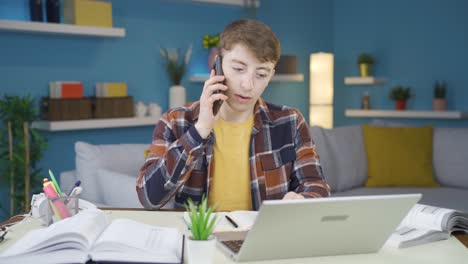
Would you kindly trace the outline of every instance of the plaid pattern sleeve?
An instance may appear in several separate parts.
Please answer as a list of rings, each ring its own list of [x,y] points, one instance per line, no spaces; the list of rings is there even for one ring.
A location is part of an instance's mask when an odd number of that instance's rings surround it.
[[[158,209],[170,200],[172,197],[188,178],[193,168],[194,163],[193,160],[203,152],[202,148],[205,142],[200,136],[193,125],[184,117],[184,113],[190,110],[190,106],[180,108],[164,114],[160,120],[156,125],[153,135],[153,139],[149,154],[140,172],[137,182],[137,192],[140,201],[145,208]]]
[[[291,175],[291,180],[290,189],[302,195],[307,198],[325,197],[330,196],[330,187],[324,181],[321,167],[310,132],[310,130],[301,113],[297,111],[298,118],[297,123],[296,134],[294,138],[296,155],[296,160]]]

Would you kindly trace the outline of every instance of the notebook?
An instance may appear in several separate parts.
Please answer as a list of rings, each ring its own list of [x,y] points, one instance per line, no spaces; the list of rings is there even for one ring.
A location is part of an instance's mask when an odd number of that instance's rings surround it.
[[[389,237],[409,211],[421,198],[422,194],[406,194],[404,195],[388,195],[318,198],[314,199],[292,200],[278,200],[264,201],[252,227],[249,232],[220,232],[216,234],[221,249],[237,262],[276,259],[295,258],[352,254],[373,253],[379,251]]]

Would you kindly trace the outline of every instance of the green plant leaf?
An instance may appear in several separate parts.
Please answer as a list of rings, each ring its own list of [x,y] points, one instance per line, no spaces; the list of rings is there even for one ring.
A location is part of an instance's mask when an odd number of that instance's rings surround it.
[[[208,207],[208,201],[205,195],[203,195],[201,200],[197,207],[194,202],[189,198],[184,205],[190,217],[191,222],[190,227],[192,235],[195,240],[206,240],[211,234],[214,228],[216,217],[217,216],[211,217],[215,207],[213,206]]]

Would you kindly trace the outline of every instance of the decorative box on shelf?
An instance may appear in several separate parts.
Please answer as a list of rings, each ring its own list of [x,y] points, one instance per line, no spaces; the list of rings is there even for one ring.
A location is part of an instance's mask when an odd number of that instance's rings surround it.
[[[107,97],[93,98],[93,118],[113,118],[130,117],[134,117],[134,112],[133,97],[129,96],[124,97]]]
[[[92,118],[92,102],[90,98],[81,98],[59,99],[52,99],[48,97],[43,97],[41,100],[40,110],[41,114],[41,119],[46,120],[52,121],[69,120],[75,120],[88,119]]]
[[[41,119],[51,121],[76,120],[99,118],[114,118],[133,117],[134,115],[133,97],[129,96],[124,97],[112,97],[94,98],[96,97],[89,98],[85,97],[81,98],[59,99],[54,99],[47,97],[42,98],[41,103]]]

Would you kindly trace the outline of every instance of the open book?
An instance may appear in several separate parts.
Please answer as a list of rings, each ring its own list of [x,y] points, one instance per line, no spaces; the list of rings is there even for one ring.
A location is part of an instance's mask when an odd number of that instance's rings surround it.
[[[103,211],[96,209],[90,209],[81,212],[74,216],[60,221],[46,228],[31,231],[0,255],[0,263],[84,263],[91,259],[96,262],[157,263],[183,263],[183,235],[175,228],[157,227],[126,219],[116,219],[110,222]]]
[[[456,210],[437,207],[419,204],[416,204],[410,211],[400,224],[394,233],[391,235],[386,243],[386,246],[397,248],[403,248],[440,240],[448,239],[453,231],[461,231],[468,232],[468,213],[464,213]]]
[[[212,217],[216,216],[216,222],[215,227],[213,232],[234,231],[245,231],[250,230],[254,222],[258,212],[256,211],[246,211],[238,210],[240,211],[222,212],[214,213],[210,216]],[[184,219],[185,223],[189,226],[191,222],[189,215],[186,211],[184,214]],[[238,227],[235,227],[226,217],[226,216],[230,217]]]

